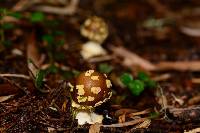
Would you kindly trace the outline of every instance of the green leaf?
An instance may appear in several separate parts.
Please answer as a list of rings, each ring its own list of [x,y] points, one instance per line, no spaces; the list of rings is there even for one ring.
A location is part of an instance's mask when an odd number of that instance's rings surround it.
[[[80,71],[76,70],[72,70],[72,72],[76,78],[80,73]]]
[[[110,73],[113,69],[113,67],[112,66],[107,64],[108,63],[103,63],[99,65],[98,68],[100,72],[105,73]]]
[[[54,37],[52,35],[49,34],[43,35],[42,40],[43,38],[43,40],[48,42],[48,44],[52,44],[54,41]]]
[[[14,24],[10,23],[4,23],[1,25],[2,29],[7,30],[13,29],[15,26]]]
[[[55,27],[59,25],[61,23],[59,21],[55,19],[56,20],[50,20],[46,21],[45,26],[53,28],[51,27]]]
[[[123,73],[120,77],[121,82],[125,85],[128,86],[128,85],[132,80],[133,82],[133,78],[131,74],[127,73]]]
[[[37,89],[39,89],[43,88],[43,80],[46,75],[46,72],[43,70],[38,70],[36,74],[35,81],[35,85]]]
[[[12,41],[10,40],[6,40],[1,43],[6,47],[8,47],[12,46]]]
[[[23,17],[21,13],[17,12],[11,12],[13,13],[9,13],[8,15],[14,17],[18,19],[21,19]]]
[[[143,82],[139,80],[135,80],[131,81],[128,85],[128,89],[129,88],[133,95],[138,96],[143,92],[144,88],[144,82]]]
[[[62,75],[64,79],[70,79],[74,77],[74,75],[72,71],[62,71]]]
[[[145,86],[149,88],[156,88],[157,84],[156,81],[152,80],[149,80],[145,82]]]
[[[8,11],[7,10],[6,8],[0,8],[0,14],[4,14]]]
[[[41,12],[35,12],[31,14],[30,19],[31,22],[40,22],[44,21],[45,17],[45,15]]]
[[[64,35],[64,32],[62,31],[57,30],[53,32],[53,35],[57,35],[56,36],[60,35]]]
[[[65,40],[60,40],[57,42],[57,46],[63,46],[65,42]]]
[[[141,81],[146,81],[150,80],[150,77],[144,72],[139,72],[138,75],[138,79],[143,80]]]
[[[62,52],[56,52],[54,55],[55,60],[60,61],[65,59],[65,54]]]
[[[54,66],[56,65],[52,65],[48,67],[46,71],[48,73],[54,73],[54,74],[58,73],[58,67]]]
[[[159,112],[152,112],[149,114],[149,118],[152,119],[158,118],[160,116]]]

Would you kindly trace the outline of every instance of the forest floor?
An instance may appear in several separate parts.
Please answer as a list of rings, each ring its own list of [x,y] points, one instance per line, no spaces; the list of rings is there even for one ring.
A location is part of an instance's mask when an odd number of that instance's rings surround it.
[[[200,132],[200,31],[200,2],[196,0],[130,0],[60,0],[56,1],[40,0],[1,0],[0,7],[0,122],[0,132],[16,133],[27,132],[45,132],[87,132],[94,133],[103,132],[107,133],[156,132],[176,133],[183,132],[187,133]],[[78,74],[89,69],[94,69],[102,73],[106,73],[112,84],[112,97],[108,102],[96,108],[95,112],[103,114],[104,119],[102,124],[85,125],[79,126],[76,119],[74,119],[71,106],[70,89],[67,84],[74,81]],[[85,20],[92,16],[97,16],[103,19],[108,26],[109,35],[102,45],[107,54],[86,59],[81,54],[82,46],[89,40],[80,34],[80,29]],[[133,86],[123,81],[128,77],[133,77]]]

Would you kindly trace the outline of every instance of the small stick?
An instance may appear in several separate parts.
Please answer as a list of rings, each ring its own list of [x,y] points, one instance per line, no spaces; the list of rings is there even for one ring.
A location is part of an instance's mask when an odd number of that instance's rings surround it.
[[[26,75],[20,74],[11,74],[7,73],[5,74],[0,74],[0,77],[8,77],[21,78],[25,79],[30,80],[30,77]]]
[[[167,62],[163,61],[165,62],[161,62],[156,65],[158,69],[157,68],[158,72],[160,70],[171,70],[186,71],[188,70],[193,71],[200,71],[200,61],[179,61],[171,62],[165,61]]]
[[[7,77],[0,76],[0,78],[1,78],[9,83],[9,84],[14,86],[20,90],[21,90],[27,94],[27,92],[24,88],[23,90],[23,87],[21,87],[16,83],[15,82],[10,80],[11,79],[5,78]]]
[[[89,62],[93,63],[106,61],[114,59],[113,58],[113,56],[111,55],[104,55],[106,56],[94,57],[89,59],[88,62]]]
[[[142,122],[146,120],[148,118],[140,118],[138,119],[137,119],[130,121],[122,123],[115,124],[107,125],[102,125],[102,127],[122,127],[134,125]]]
[[[193,78],[192,77],[191,82],[196,84],[200,84],[200,78]]]
[[[124,65],[128,67],[130,67],[135,66],[133,65],[139,66],[147,70],[156,70],[156,66],[147,60],[146,60],[134,53],[128,50],[123,47],[115,47],[113,46],[110,48],[116,56],[120,56],[124,58],[124,61],[122,62],[123,64]]]
[[[71,15],[75,13],[76,12],[79,1],[80,0],[71,0],[69,4],[62,8],[50,6],[37,6],[36,5],[35,10],[44,12],[49,13],[51,13],[63,15]]]

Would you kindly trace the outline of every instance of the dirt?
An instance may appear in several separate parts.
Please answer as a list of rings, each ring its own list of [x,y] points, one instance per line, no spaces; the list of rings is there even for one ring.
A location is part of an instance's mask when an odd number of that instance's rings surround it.
[[[149,62],[156,65],[162,62],[191,62],[200,60],[200,31],[198,25],[200,23],[198,10],[200,3],[196,1],[182,0],[175,1],[157,0],[148,1],[144,0],[126,1],[116,0],[85,0],[78,3],[75,13],[67,14],[43,13],[45,19],[40,18],[38,22],[31,21],[31,14],[36,11],[36,6],[41,5],[46,6],[64,7],[46,1],[34,4],[26,9],[18,11],[23,17],[16,21],[8,20],[15,26],[12,28],[2,28],[2,25],[6,23],[1,18],[0,65],[0,74],[14,74],[27,76],[29,78],[10,76],[4,76],[0,75],[0,131],[12,133],[29,132],[89,132],[90,124],[80,126],[74,118],[74,113],[71,107],[71,100],[68,82],[73,83],[77,75],[82,71],[93,69],[100,71],[99,66],[104,63],[112,67],[112,70],[107,74],[113,85],[112,87],[113,95],[108,102],[96,108],[96,112],[104,116],[103,125],[122,124],[137,119],[146,118],[151,121],[147,125],[139,123],[127,126],[117,127],[101,127],[101,132],[109,133],[138,132],[172,132],[177,133],[194,129],[199,127],[199,105],[200,101],[199,86],[200,66],[197,65],[195,70],[189,68],[185,70],[171,67],[164,70],[148,70],[136,65],[128,66],[124,64],[122,57],[116,56],[111,47],[122,47]],[[87,18],[94,15],[103,18],[108,25],[109,29],[109,35],[102,45],[112,59],[94,62],[90,62],[84,59],[80,53],[82,45],[89,40],[80,35],[80,27]],[[134,96],[128,88],[123,85],[119,80],[120,75],[128,72],[136,79],[140,71],[147,73],[153,80],[165,74],[169,77],[157,80],[157,86],[151,89],[146,89],[138,96]],[[38,72],[41,69],[49,70],[43,81],[37,81],[38,76],[31,72],[28,54],[33,58],[39,57],[36,62],[41,65],[35,68]],[[9,0],[2,0],[0,7],[13,12],[12,9],[19,1]],[[193,27],[197,28],[198,35],[196,36],[189,34],[192,32],[184,31],[183,27],[191,28],[194,33]],[[38,51],[35,53],[29,53],[31,50],[26,47],[31,44]],[[147,112],[137,115],[131,116],[131,114],[146,110],[148,108]],[[11,96],[12,96],[1,102],[4,96]],[[8,15],[0,13],[4,17]],[[39,82],[43,85],[38,87]],[[2,30],[4,35],[2,40]]]

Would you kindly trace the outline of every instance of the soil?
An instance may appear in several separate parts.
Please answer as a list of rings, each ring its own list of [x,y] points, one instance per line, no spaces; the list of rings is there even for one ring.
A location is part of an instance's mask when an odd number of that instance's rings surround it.
[[[74,118],[74,113],[71,104],[70,89],[68,85],[69,82],[73,83],[79,72],[91,69],[95,69],[101,72],[100,65],[105,64],[113,68],[107,74],[113,85],[112,88],[113,95],[108,102],[96,108],[94,111],[104,116],[103,125],[121,124],[138,119],[146,118],[151,121],[148,124],[142,123],[133,124],[128,126],[124,125],[120,127],[101,127],[101,132],[109,133],[151,132],[178,133],[194,129],[200,127],[200,111],[199,107],[200,99],[200,82],[199,78],[200,74],[200,65],[197,63],[194,70],[191,66],[194,61],[199,62],[200,58],[200,35],[199,18],[200,14],[199,10],[200,2],[193,0],[154,0],[150,1],[144,0],[100,0],[80,0],[74,13],[70,14],[59,14],[48,12],[38,12],[43,14],[45,18],[35,22],[31,21],[32,14],[37,11],[37,6],[51,6],[63,8],[63,4],[53,4],[46,1],[34,4],[18,12],[22,17],[16,21],[9,19],[6,21],[5,17],[10,15],[1,13],[1,17],[0,66],[0,131],[10,133],[35,132],[88,132],[91,128],[89,124],[80,126]],[[101,44],[111,58],[98,61],[91,62],[83,58],[80,53],[82,45],[89,40],[80,34],[80,28],[82,23],[88,18],[94,15],[103,18],[108,25],[109,29],[109,37]],[[119,77],[124,73],[130,73],[135,79],[140,71],[147,73],[151,79],[155,79],[157,86],[151,89],[147,88],[138,96],[134,96],[128,88],[119,81]],[[114,53],[113,47],[121,48],[122,47],[143,59],[153,64],[158,64],[162,62],[172,62],[172,66],[157,70],[152,70],[146,69],[137,64],[128,65],[124,64],[124,58],[125,53]],[[14,7],[21,1],[13,0],[1,0],[0,7],[12,12]],[[35,65],[34,70],[46,70],[48,71],[41,81],[30,67],[30,64]],[[7,28],[2,28],[5,23],[11,23],[15,27]],[[181,69],[186,61],[190,65],[185,69]],[[175,66],[177,61],[183,63],[180,68]],[[132,116],[133,114],[146,110],[144,113]],[[3,76],[3,74],[9,74],[12,76]],[[27,77],[17,77],[24,74]],[[190,31],[183,30],[185,28],[189,29]],[[18,75],[13,77],[12,73]],[[6,96],[7,100],[3,100]]]

